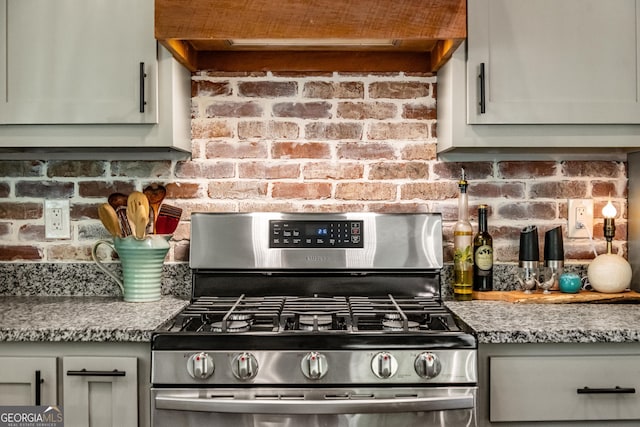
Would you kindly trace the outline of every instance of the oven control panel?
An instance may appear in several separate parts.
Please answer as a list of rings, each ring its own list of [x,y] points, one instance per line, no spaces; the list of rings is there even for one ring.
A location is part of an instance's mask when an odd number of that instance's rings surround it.
[[[307,348],[297,350],[258,350],[244,351],[210,350],[199,351],[165,350],[152,352],[152,371],[151,376],[153,384],[207,384],[228,385],[247,384],[275,386],[301,384],[343,385],[348,384],[391,384],[395,385],[420,384],[477,384],[477,349],[431,349],[425,348],[381,350],[377,349],[340,350]]]
[[[319,221],[311,220],[270,220],[269,225],[270,236],[269,243],[269,248],[363,248],[363,220],[357,220]]]

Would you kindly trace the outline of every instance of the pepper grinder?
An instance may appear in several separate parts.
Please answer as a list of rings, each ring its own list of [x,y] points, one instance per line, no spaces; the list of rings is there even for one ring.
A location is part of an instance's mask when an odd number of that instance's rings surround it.
[[[521,287],[525,293],[530,294],[534,288],[538,285],[539,263],[539,255],[538,234],[537,227],[531,225],[522,229],[520,235],[519,261],[517,278]]]
[[[564,260],[564,255],[562,231],[562,227],[560,226],[549,230],[545,233],[544,252],[544,260],[545,274],[543,288],[553,290],[559,290],[559,277],[563,274]]]

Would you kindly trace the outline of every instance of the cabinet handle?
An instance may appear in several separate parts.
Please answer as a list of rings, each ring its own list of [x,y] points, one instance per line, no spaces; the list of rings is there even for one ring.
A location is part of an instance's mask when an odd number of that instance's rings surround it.
[[[140,100],[139,110],[140,114],[145,112],[146,99],[145,101],[145,79],[147,75],[146,74],[144,68],[144,62],[140,62],[139,67],[139,78],[140,82],[139,83],[140,89],[139,102]]]
[[[479,79],[480,99],[479,104],[480,108],[480,112],[481,114],[485,114],[486,110],[485,89],[485,63],[481,63],[480,66],[480,73],[478,77]]]
[[[585,386],[585,387],[577,389],[577,394],[635,394],[636,390],[632,387],[624,387],[616,386],[612,388],[591,388]]]
[[[35,405],[40,407],[41,403],[41,385],[43,381],[41,377],[41,371],[36,369],[35,374]]]
[[[78,370],[68,370],[66,374],[68,376],[119,376],[121,377],[126,375],[126,371],[120,371],[116,369],[112,371],[89,371],[85,369]]]

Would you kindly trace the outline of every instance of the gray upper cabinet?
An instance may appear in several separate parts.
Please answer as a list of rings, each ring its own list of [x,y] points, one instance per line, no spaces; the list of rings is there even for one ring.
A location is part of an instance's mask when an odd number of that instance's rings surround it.
[[[639,55],[638,21],[640,0],[474,0],[468,2],[468,38],[467,77],[468,93],[467,116],[469,124],[611,124],[640,123]],[[484,99],[484,112],[480,107]]]
[[[5,160],[28,159],[108,160],[173,159],[188,157],[191,150],[191,74],[154,40],[154,0],[0,0],[0,155]]]
[[[453,54],[451,58],[438,72],[437,132],[439,157],[444,160],[461,161],[467,160],[520,159],[525,153],[529,159],[580,160],[625,160],[627,153],[640,148],[640,106],[639,75],[640,41],[638,37],[640,0],[482,0],[468,1],[468,39]]]
[[[0,0],[0,22],[3,28],[0,32],[0,124],[113,124],[158,123],[156,46],[153,27],[153,1],[108,0]]]

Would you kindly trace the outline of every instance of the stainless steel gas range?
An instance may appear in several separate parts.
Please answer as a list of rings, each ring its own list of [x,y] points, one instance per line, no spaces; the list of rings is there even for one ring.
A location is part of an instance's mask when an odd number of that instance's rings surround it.
[[[442,223],[440,214],[384,214],[362,213],[316,214],[255,213],[249,214],[194,213],[191,217],[190,266],[193,274],[192,303],[180,314],[154,333],[152,340],[152,426],[417,426],[476,426],[477,344],[474,334],[441,303],[440,280],[442,265]]]

